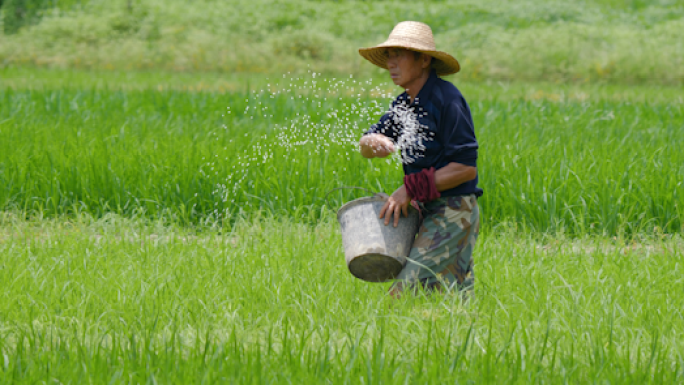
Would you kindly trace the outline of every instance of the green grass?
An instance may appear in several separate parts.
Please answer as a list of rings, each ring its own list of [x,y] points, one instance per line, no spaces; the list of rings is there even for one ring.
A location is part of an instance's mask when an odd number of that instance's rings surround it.
[[[641,237],[638,243],[617,238],[589,237],[574,240],[561,237],[540,238],[502,227],[483,233],[476,249],[476,298],[464,306],[456,296],[409,296],[394,302],[385,293],[388,284],[368,284],[355,279],[347,272],[334,220],[328,216],[315,226],[300,224],[286,218],[256,216],[240,221],[227,232],[211,226],[190,229],[163,222],[109,215],[99,219],[84,215],[27,221],[7,212],[0,214],[0,356],[0,383],[216,383],[493,383],[678,383],[684,380],[682,296],[681,236]]]
[[[9,77],[8,86],[0,90],[0,206],[50,216],[82,212],[101,217],[112,211],[126,216],[141,212],[150,217],[168,216],[184,224],[219,217],[231,224],[240,212],[249,214],[260,209],[310,222],[326,210],[324,197],[331,188],[348,185],[390,192],[398,186],[402,174],[396,160],[365,161],[358,153],[355,145],[362,132],[384,112],[389,98],[376,96],[392,89],[376,80],[362,81],[305,76],[297,79],[256,79],[268,92],[247,91],[246,85],[227,79],[223,92],[215,85],[203,90],[195,84],[212,84],[197,78],[177,79],[164,86],[163,76],[137,83],[135,74],[117,88],[115,80],[90,87],[62,87],[60,83]],[[684,115],[682,100],[673,89],[653,87],[598,87],[464,83],[462,89],[472,108],[478,138],[481,144],[479,170],[485,194],[480,201],[486,224],[512,223],[535,231],[576,234],[596,233],[608,235],[682,231],[682,202]],[[332,195],[334,206],[356,195]],[[65,79],[79,78],[74,72]]]

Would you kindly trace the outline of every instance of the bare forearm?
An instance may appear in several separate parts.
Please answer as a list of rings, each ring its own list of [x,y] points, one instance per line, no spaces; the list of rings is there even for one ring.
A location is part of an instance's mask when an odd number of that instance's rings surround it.
[[[465,165],[460,163],[452,162],[435,172],[435,184],[438,191],[443,191],[451,189],[476,178],[477,174],[477,168],[475,167]]]

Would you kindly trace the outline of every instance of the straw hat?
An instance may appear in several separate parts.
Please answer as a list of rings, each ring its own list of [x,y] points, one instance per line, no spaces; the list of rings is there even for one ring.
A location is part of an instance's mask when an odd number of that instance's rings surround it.
[[[368,48],[363,48],[359,49],[359,53],[366,59],[379,67],[387,69],[387,48],[403,48],[427,54],[433,57],[432,66],[440,76],[454,74],[460,70],[459,62],[452,56],[442,51],[437,51],[434,40],[431,28],[427,25],[423,23],[412,21],[404,21],[396,25],[385,42],[377,46]]]

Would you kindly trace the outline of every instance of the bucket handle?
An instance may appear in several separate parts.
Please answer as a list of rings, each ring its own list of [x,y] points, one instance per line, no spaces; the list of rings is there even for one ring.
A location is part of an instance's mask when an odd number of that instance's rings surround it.
[[[341,186],[343,187],[339,187],[331,189],[325,196],[325,198],[327,205],[330,209],[334,211],[330,202],[328,198],[331,193],[335,191],[346,189],[356,189],[363,190],[367,192],[372,195],[376,195],[379,193],[374,193],[374,192],[368,189],[362,187],[350,186]]]

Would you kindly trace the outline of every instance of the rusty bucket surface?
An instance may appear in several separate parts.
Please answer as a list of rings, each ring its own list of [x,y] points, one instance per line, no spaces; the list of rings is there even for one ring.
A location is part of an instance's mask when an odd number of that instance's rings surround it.
[[[381,210],[387,199],[385,195],[377,194],[370,197],[364,197],[348,202],[338,210],[337,217],[341,227],[346,262],[351,273],[358,278],[372,282],[384,282],[395,278],[403,268],[420,225],[420,219],[418,211],[410,206],[408,218],[401,215],[397,228],[391,223],[385,227],[384,218],[378,217]]]

